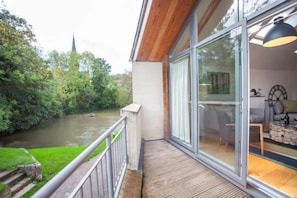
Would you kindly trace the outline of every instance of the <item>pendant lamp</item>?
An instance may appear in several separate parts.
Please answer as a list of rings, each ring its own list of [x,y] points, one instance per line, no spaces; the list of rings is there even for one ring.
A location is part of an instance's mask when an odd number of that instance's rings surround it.
[[[263,46],[266,47],[273,47],[282,45],[295,41],[297,38],[297,33],[295,29],[295,28],[288,24],[283,22],[283,17],[276,17],[278,18],[274,19],[274,26],[268,31],[263,40]]]

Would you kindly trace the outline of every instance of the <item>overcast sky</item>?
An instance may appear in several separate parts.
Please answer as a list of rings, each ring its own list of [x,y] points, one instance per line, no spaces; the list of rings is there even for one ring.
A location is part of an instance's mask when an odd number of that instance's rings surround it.
[[[75,35],[76,48],[78,52],[90,51],[98,58],[104,58],[112,67],[112,74],[125,72],[127,70],[131,70],[131,65],[129,58],[135,34],[141,7],[142,0],[4,0],[7,9],[13,14],[25,19],[27,23],[32,25],[33,32],[36,36],[38,45],[46,52],[54,50],[61,52],[67,52],[71,50],[72,44],[72,36]]]

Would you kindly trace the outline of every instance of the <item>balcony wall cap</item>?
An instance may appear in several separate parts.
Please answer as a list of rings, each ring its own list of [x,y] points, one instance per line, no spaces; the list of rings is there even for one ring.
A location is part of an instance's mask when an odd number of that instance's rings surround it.
[[[133,103],[121,109],[121,112],[126,111],[137,113],[138,113],[141,108],[141,106],[142,105]]]

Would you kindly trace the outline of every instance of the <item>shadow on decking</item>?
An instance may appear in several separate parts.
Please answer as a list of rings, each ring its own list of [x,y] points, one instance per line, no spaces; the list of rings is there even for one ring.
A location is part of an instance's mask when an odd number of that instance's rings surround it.
[[[129,181],[125,182],[124,187],[128,193],[130,192],[129,197],[136,197],[141,197],[140,193],[142,193],[142,197],[146,198],[153,197],[230,197],[251,197],[251,196],[226,180],[187,155],[170,144],[163,140],[158,140],[154,141],[146,141],[144,144],[143,167],[142,184],[142,192],[139,191],[141,187],[137,188],[132,181],[137,181],[133,178],[142,178],[139,174],[132,173],[128,171],[126,176],[132,176]],[[131,190],[137,192],[132,196]],[[129,196],[120,196],[124,198]],[[130,187],[126,184],[130,183]]]

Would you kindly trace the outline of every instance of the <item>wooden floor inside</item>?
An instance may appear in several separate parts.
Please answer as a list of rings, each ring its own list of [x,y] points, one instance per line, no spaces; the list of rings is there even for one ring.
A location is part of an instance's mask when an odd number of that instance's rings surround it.
[[[165,141],[161,140],[149,141],[145,142],[144,147],[143,170],[143,182],[142,195],[144,198],[153,197],[179,197],[177,198],[187,197],[252,197],[251,196],[220,176],[210,170]]]
[[[253,178],[268,185],[273,188],[286,194],[290,197],[297,197],[297,170],[279,162],[274,161],[270,159],[260,155],[254,155],[253,153],[249,153],[249,157],[248,174]],[[234,146],[229,146],[227,151],[225,151],[225,147],[219,144],[219,137],[208,132],[208,136],[203,137],[203,138],[200,142],[200,149],[212,156],[226,163],[233,167],[235,163],[234,164],[235,155]],[[287,147],[274,144],[268,142],[264,142],[264,152],[268,151],[292,158],[297,160],[297,154],[296,150]],[[252,142],[251,145],[255,147],[260,149],[260,142]]]
[[[249,165],[248,169],[249,175],[250,176],[275,188],[283,192],[289,196],[290,197],[297,197],[297,171],[293,169],[286,167],[274,162],[255,155],[249,154]]]
[[[249,176],[270,186],[286,194],[290,197],[297,198],[297,170],[279,162],[276,162],[268,158],[266,158],[260,155],[255,155],[250,152],[249,157],[248,172]],[[234,166],[234,147],[230,146],[228,149],[228,152],[225,151],[223,146],[219,146],[216,139],[212,140],[212,142],[209,138],[207,142],[201,142],[204,150],[209,154],[210,154],[232,166]],[[296,150],[266,142],[264,142],[264,146],[265,152],[268,151],[280,154],[281,155],[288,156],[291,158],[297,159],[297,152]],[[252,143],[252,144],[260,149],[260,143]]]

